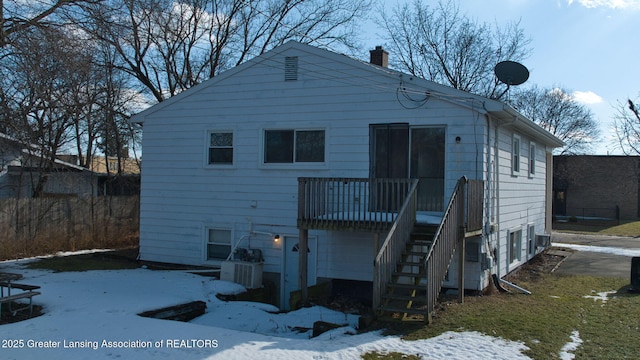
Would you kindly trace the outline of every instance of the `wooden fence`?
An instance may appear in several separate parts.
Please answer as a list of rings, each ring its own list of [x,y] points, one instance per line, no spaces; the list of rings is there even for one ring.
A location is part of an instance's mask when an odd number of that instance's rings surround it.
[[[125,247],[137,245],[139,224],[139,196],[101,196],[99,197],[72,197],[0,199],[0,259],[7,259],[54,253],[60,251],[72,251],[84,249]]]

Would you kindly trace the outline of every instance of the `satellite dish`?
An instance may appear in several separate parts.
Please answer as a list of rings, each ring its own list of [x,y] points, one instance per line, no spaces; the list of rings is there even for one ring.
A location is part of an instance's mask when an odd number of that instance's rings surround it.
[[[495,66],[494,70],[495,74],[500,81],[504,83],[508,86],[515,85],[519,85],[527,81],[529,77],[529,72],[527,68],[523,65],[519,63],[512,61],[502,61]]]

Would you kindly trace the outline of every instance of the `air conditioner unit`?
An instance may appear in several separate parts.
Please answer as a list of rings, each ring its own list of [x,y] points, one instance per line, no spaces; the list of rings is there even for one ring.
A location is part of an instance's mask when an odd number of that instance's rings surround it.
[[[551,236],[546,234],[541,234],[543,235],[537,235],[535,236],[536,240],[536,247],[539,248],[545,248],[550,246],[551,244]]]
[[[220,279],[226,281],[234,282],[240,284],[249,289],[258,288],[262,286],[263,263],[236,261],[226,261],[221,264],[221,274]]]

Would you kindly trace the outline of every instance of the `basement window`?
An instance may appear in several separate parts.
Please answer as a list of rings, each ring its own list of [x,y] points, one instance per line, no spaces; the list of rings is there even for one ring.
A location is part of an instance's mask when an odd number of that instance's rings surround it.
[[[517,262],[521,260],[522,230],[518,229],[520,230],[516,230],[508,232],[509,253],[509,257],[510,263]]]
[[[231,229],[209,228],[207,234],[207,260],[226,260],[231,252]]]
[[[528,224],[527,229],[527,235],[528,251],[529,257],[533,257],[535,254],[535,245],[536,247],[535,238],[535,225],[533,224]]]

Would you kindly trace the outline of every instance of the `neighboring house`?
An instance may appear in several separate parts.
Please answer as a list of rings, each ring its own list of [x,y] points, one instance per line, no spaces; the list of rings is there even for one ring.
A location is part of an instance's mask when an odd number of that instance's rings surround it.
[[[125,196],[134,195],[139,195],[140,191],[140,160],[135,158],[123,157],[119,159],[113,156],[92,156],[89,162],[88,169],[97,177],[96,181],[97,195],[103,195],[116,196],[121,195]],[[79,164],[79,159],[77,155],[64,155],[58,157],[70,163]],[[84,163],[88,163],[85,159]]]
[[[0,198],[27,198],[33,196],[33,191],[40,177],[46,176],[46,181],[42,192],[42,196],[88,196],[96,193],[97,182],[93,172],[72,163],[56,159],[51,171],[46,174],[41,173],[43,159],[34,149],[24,145],[19,141],[5,134],[0,133]]]
[[[121,158],[119,162],[117,157],[95,156],[92,160],[90,169],[99,175],[98,182],[98,195],[120,195],[127,196],[140,194],[140,160],[131,158]]]
[[[553,206],[553,215],[561,218],[614,219],[637,220],[640,216],[640,156],[578,155],[563,155],[554,157],[553,188],[554,197]]]
[[[388,54],[379,47],[371,52],[372,64],[296,42],[289,42],[134,116],[131,121],[144,124],[143,147],[146,161],[142,173],[140,248],[141,260],[208,266],[223,266],[222,271],[240,271],[245,268],[225,269],[226,259],[241,257],[236,248],[249,249],[254,258],[263,258],[264,278],[278,285],[281,308],[289,309],[290,292],[301,287],[304,299],[307,286],[330,280],[346,280],[369,284],[373,305],[380,309],[397,300],[408,304],[429,303],[420,309],[400,311],[430,313],[442,279],[445,287],[458,287],[460,265],[453,255],[464,208],[480,210],[468,216],[466,238],[464,288],[483,291],[496,275],[499,279],[533,257],[543,243],[535,244],[536,235],[550,234],[552,150],[563,143],[506,104],[457,90],[386,68]],[[452,196],[459,182],[470,196]],[[445,224],[440,228],[433,250],[429,243],[442,220]],[[406,295],[384,294],[407,286]],[[464,175],[470,182],[459,181]]]

